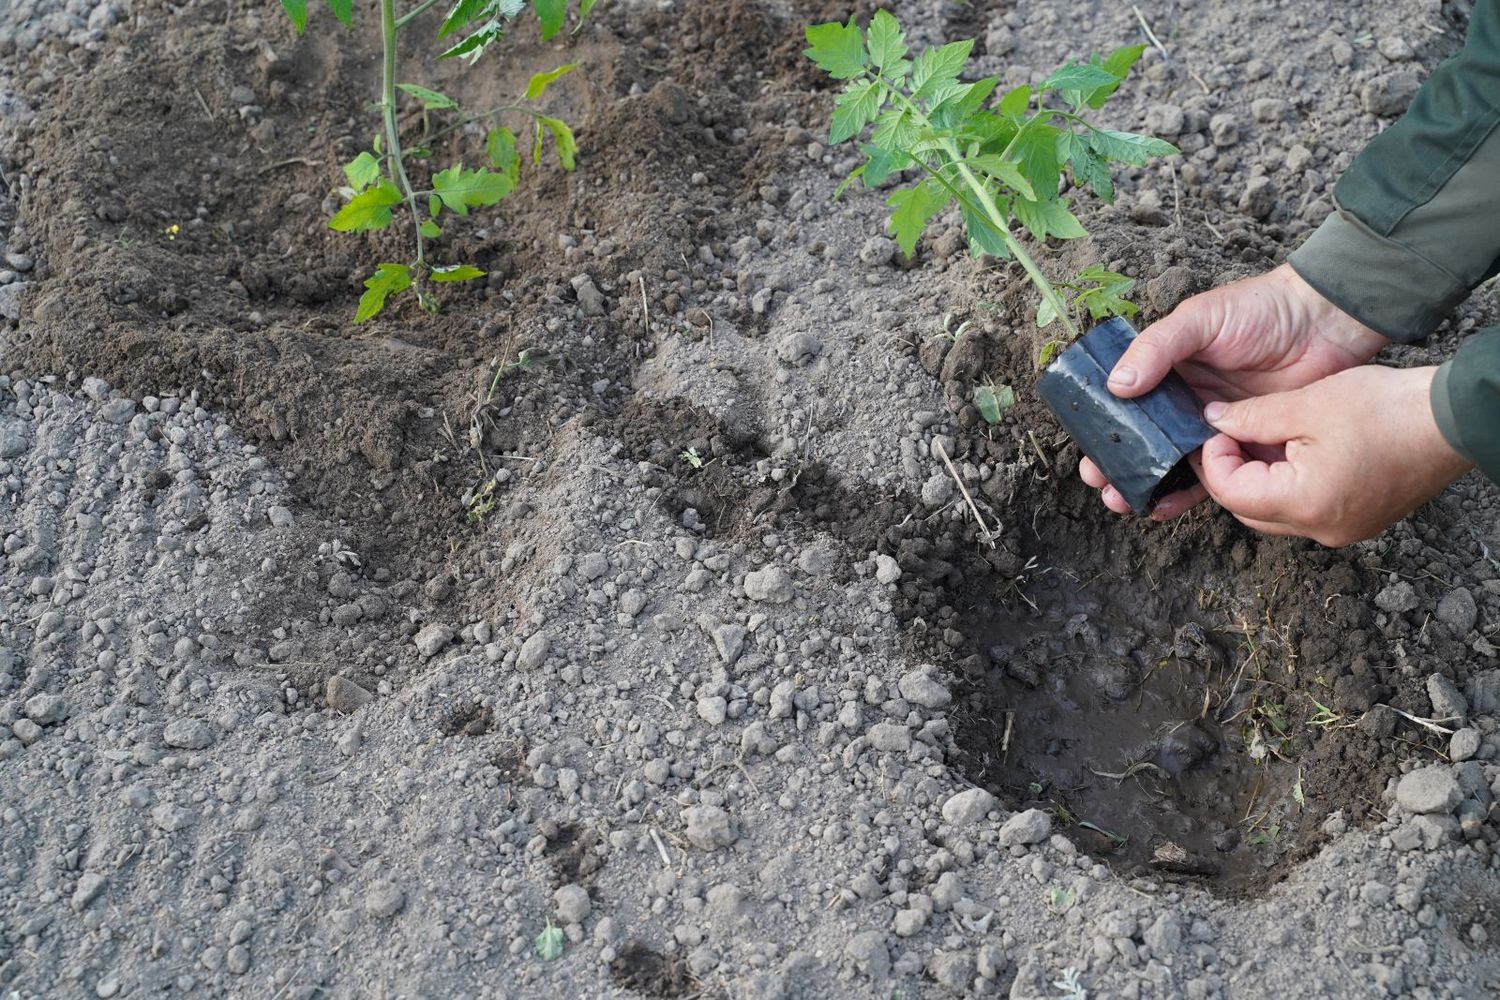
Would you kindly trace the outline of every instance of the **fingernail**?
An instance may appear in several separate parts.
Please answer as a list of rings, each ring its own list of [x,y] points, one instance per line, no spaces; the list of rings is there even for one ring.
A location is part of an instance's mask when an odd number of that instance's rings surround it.
[[[1223,417],[1228,408],[1227,404],[1221,401],[1215,401],[1206,405],[1203,412],[1204,419],[1208,422],[1212,424],[1216,422]]]
[[[1139,378],[1138,372],[1131,366],[1120,366],[1113,370],[1108,379],[1108,383],[1111,387],[1120,388],[1129,388],[1134,386]]]

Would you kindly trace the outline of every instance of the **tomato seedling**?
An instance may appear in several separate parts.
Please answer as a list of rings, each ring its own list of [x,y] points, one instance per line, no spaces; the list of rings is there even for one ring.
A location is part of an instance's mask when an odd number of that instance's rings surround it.
[[[995,77],[960,83],[974,43],[968,39],[925,50],[911,59],[899,21],[881,9],[863,32],[853,19],[808,27],[806,55],[834,78],[847,81],[832,117],[830,143],[858,142],[866,160],[839,187],[836,198],[856,179],[872,190],[912,167],[923,177],[889,195],[891,231],[904,253],[910,256],[928,223],[951,205],[958,205],[973,252],[1018,262],[1041,296],[1036,318],[1039,329],[1061,323],[1066,341],[1077,338],[1083,313],[1096,320],[1136,312],[1127,298],[1133,279],[1092,266],[1067,281],[1051,281],[1019,240],[1018,227],[1040,242],[1088,235],[1060,193],[1065,171],[1076,189],[1088,189],[1108,203],[1114,199],[1111,164],[1145,165],[1152,157],[1177,153],[1175,146],[1155,137],[1097,127],[1084,117],[1085,111],[1100,109],[1120,85],[1146,46],[1125,46],[1082,63],[1069,62],[1034,86],[1020,85],[992,101],[1000,81]],[[1063,343],[1055,338],[1043,348],[1042,366]]]
[[[371,147],[344,165],[346,203],[329,221],[330,228],[345,233],[389,228],[398,212],[404,212],[413,230],[415,257],[408,263],[382,262],[365,282],[354,320],[360,324],[380,313],[390,298],[410,289],[423,309],[435,312],[438,303],[427,284],[466,282],[486,273],[472,264],[433,265],[427,259],[427,242],[443,235],[439,220],[443,211],[466,217],[470,209],[493,206],[509,194],[517,184],[522,163],[516,133],[499,123],[508,115],[529,117],[534,132],[530,159],[539,166],[549,135],[563,170],[574,170],[577,147],[573,133],[564,121],[540,113],[533,104],[554,81],[578,68],[572,63],[532,76],[519,102],[475,113],[466,113],[453,98],[419,85],[397,82],[397,40],[399,32],[438,2],[426,0],[399,17],[393,0],[378,0],[383,52],[380,110],[384,129],[372,138]],[[502,37],[509,26],[529,5],[536,13],[543,41],[556,37],[565,24],[570,0],[458,0],[439,26],[438,39],[456,38],[438,55],[438,59],[461,58],[471,64]],[[471,169],[460,162],[431,172],[428,189],[415,188],[408,173],[412,161],[432,158],[430,143],[475,121],[489,124],[484,143],[487,166]],[[417,146],[404,147],[398,125],[398,92],[422,106],[423,135]],[[307,0],[279,0],[299,35],[305,28],[308,16]],[[336,19],[347,27],[353,23],[353,0],[326,0]],[[450,113],[458,122],[433,132],[429,125],[432,112]],[[577,0],[578,21],[586,17],[599,0]]]

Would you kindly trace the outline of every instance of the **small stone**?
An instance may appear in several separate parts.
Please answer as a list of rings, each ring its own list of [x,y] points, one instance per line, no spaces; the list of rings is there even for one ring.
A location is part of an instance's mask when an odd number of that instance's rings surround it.
[[[163,730],[162,739],[166,746],[190,750],[200,750],[211,746],[215,741],[215,732],[202,720],[191,718],[181,718],[168,723]]]
[[[1452,762],[1457,763],[1473,759],[1478,753],[1482,742],[1482,735],[1477,729],[1469,728],[1463,728],[1455,731],[1450,741],[1449,757]]]
[[[1427,691],[1435,719],[1441,723],[1446,723],[1456,721],[1461,722],[1467,719],[1469,711],[1468,701],[1449,678],[1435,673],[1428,678]]]
[[[1275,207],[1277,194],[1276,187],[1270,177],[1263,175],[1251,178],[1242,194],[1239,204],[1240,210],[1256,219],[1265,219]]]
[[[1162,958],[1173,956],[1182,946],[1182,927],[1180,918],[1174,913],[1166,912],[1159,915],[1155,921],[1143,932],[1142,939],[1147,946],[1151,948],[1154,957]]]
[[[1451,769],[1444,765],[1430,765],[1413,770],[1402,777],[1397,785],[1396,796],[1398,804],[1408,811],[1421,814],[1450,812],[1463,797],[1461,788]]]
[[[527,638],[521,647],[517,655],[517,664],[521,669],[533,670],[539,668],[546,662],[550,652],[550,639],[544,631],[537,631]]]
[[[41,726],[51,725],[62,721],[68,715],[68,703],[62,696],[50,694],[37,694],[25,702],[25,715]]]
[[[843,948],[845,957],[856,971],[875,981],[882,981],[889,977],[891,970],[891,960],[884,933],[874,930],[869,930],[856,933]]]
[[[793,582],[789,574],[779,566],[769,566],[747,574],[744,581],[744,589],[747,597],[757,602],[784,603],[794,596]]]
[[[1286,113],[1286,101],[1275,98],[1259,98],[1251,101],[1251,109],[1252,115],[1258,122],[1267,123],[1278,122]]]
[[[453,640],[455,633],[451,627],[441,623],[430,623],[417,632],[413,641],[420,654],[425,658],[431,658],[447,646]]]
[[[588,891],[582,886],[575,884],[567,884],[557,889],[552,896],[560,924],[566,925],[581,924],[591,913],[592,905]]]
[[[1182,133],[1184,125],[1184,113],[1180,107],[1172,104],[1153,104],[1146,112],[1144,122],[1146,132],[1165,139],[1174,139]]]
[[[20,273],[29,273],[34,267],[34,258],[28,254],[21,252],[9,252],[4,255],[4,262],[10,268]]]
[[[1408,581],[1403,580],[1387,586],[1377,593],[1374,604],[1382,611],[1394,614],[1412,611],[1418,607],[1419,599],[1414,586]]]
[[[249,948],[242,944],[231,946],[226,954],[225,959],[225,967],[232,975],[244,975],[249,971],[251,964],[251,956]]]
[[[23,290],[29,287],[29,283],[23,282],[13,282],[15,283],[0,284],[0,317],[14,321],[19,320],[21,312],[21,306],[20,302]]]
[[[273,527],[282,528],[289,528],[293,526],[294,520],[292,513],[286,506],[274,505],[267,510],[267,517]]]
[[[1385,117],[1394,117],[1404,112],[1420,87],[1420,80],[1416,72],[1409,68],[1402,68],[1377,76],[1364,85],[1360,92],[1361,105],[1367,113]]]
[[[108,399],[111,393],[111,387],[108,382],[98,377],[90,376],[83,379],[81,387],[85,395],[97,402],[102,402]]]
[[[1500,714],[1500,669],[1488,669],[1471,674],[1466,693],[1470,712],[1478,716]]]
[[[799,554],[797,562],[800,569],[807,574],[814,576],[827,575],[834,567],[837,556],[836,550],[832,546],[824,545],[812,545],[803,549]]]
[[[175,832],[195,824],[198,818],[196,814],[186,808],[169,803],[162,803],[152,810],[152,819],[160,829],[168,833]]]
[[[871,727],[867,734],[867,739],[870,746],[880,752],[904,753],[910,750],[912,741],[909,727],[897,723],[883,722]]]
[[[916,934],[926,925],[928,918],[928,913],[925,909],[917,908],[908,908],[898,911],[894,918],[893,925],[894,932],[901,937],[910,937]]]
[[[1301,173],[1311,162],[1314,156],[1307,146],[1297,142],[1286,153],[1284,162],[1286,169],[1294,173]]]
[[[710,851],[732,845],[737,838],[729,813],[720,806],[698,805],[683,810],[687,840],[701,850]]]
[[[1047,839],[1051,833],[1052,818],[1044,811],[1033,808],[1013,815],[1003,824],[997,834],[997,843],[1003,847],[1035,844]]]
[[[1462,638],[1475,628],[1478,620],[1478,606],[1472,593],[1468,588],[1460,587],[1448,593],[1440,600],[1435,613],[1438,620],[1448,627],[1455,637]]]
[[[941,471],[934,471],[921,486],[921,499],[926,506],[933,509],[941,507],[949,501],[953,495],[954,490],[951,478]]]
[[[960,826],[971,825],[982,821],[998,802],[993,794],[983,788],[969,788],[950,796],[942,807],[942,815],[944,820],[951,825]]]
[[[581,274],[572,278],[570,283],[575,292],[579,303],[585,315],[592,316],[603,316],[606,311],[606,302],[605,297],[588,274]]]
[[[888,264],[894,259],[898,248],[896,242],[881,236],[874,236],[865,241],[858,254],[860,260],[867,265],[876,267]]]
[[[580,557],[577,563],[578,572],[585,580],[591,582],[601,577],[608,571],[609,565],[607,556],[601,552],[591,552]]]
[[[1210,119],[1209,126],[1210,137],[1214,145],[1221,148],[1232,146],[1238,141],[1239,135],[1237,123],[1232,116],[1225,114],[1217,114]]]
[[[947,687],[926,670],[914,670],[903,675],[898,682],[898,689],[902,697],[910,703],[934,710],[940,710],[952,703],[952,697]]]
[[[638,616],[647,604],[647,597],[642,591],[636,588],[631,588],[621,595],[620,602],[621,612],[633,618]]]
[[[1391,62],[1396,63],[1410,61],[1415,55],[1413,48],[1404,38],[1398,35],[1387,35],[1378,39],[1376,45],[1377,51],[1385,58]]]
[[[876,568],[875,577],[878,583],[888,585],[894,583],[902,577],[902,570],[895,558],[885,554],[876,554],[875,559]]]
[[[977,951],[976,968],[980,976],[989,980],[997,979],[1005,971],[1009,964],[1004,951],[998,946],[992,943],[988,943],[981,946]]]
[[[24,745],[29,746],[38,740],[43,735],[43,729],[32,720],[24,718],[12,723],[11,730],[14,737]]]
[[[973,957],[966,952],[938,952],[929,959],[926,968],[927,973],[940,985],[954,995],[965,995],[975,974],[975,967]]]
[[[396,915],[404,907],[406,899],[402,889],[389,880],[376,880],[366,892],[364,903],[365,912],[371,917],[378,919],[387,919]]]
[[[939,876],[931,891],[931,896],[935,911],[942,912],[952,909],[964,895],[965,889],[962,879],[956,872],[948,871]]]
[[[121,425],[129,423],[136,411],[136,404],[133,399],[125,398],[110,399],[100,407],[100,415],[102,419],[112,424]]]
[[[699,717],[708,724],[716,726],[723,724],[727,717],[727,700],[721,696],[702,697],[697,701],[696,710]]]
[[[89,906],[103,891],[107,883],[106,877],[100,874],[89,872],[80,877],[71,899],[72,908],[77,912],[81,912]]]
[[[821,343],[810,333],[800,331],[789,334],[778,343],[776,351],[779,359],[784,362],[796,366],[804,366],[815,360],[822,350]]]
[[[740,656],[744,648],[747,630],[741,626],[730,624],[724,624],[715,627],[712,633],[713,641],[721,659],[727,664],[733,664]]]
[[[357,683],[343,676],[336,675],[328,679],[325,690],[325,699],[330,708],[343,714],[351,714],[375,699],[375,695]]]

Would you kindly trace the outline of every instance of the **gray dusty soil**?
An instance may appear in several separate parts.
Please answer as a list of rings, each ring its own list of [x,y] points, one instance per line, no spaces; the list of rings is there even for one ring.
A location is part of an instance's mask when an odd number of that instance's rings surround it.
[[[1076,455],[1031,397],[1034,304],[1016,274],[963,255],[956,220],[943,218],[909,262],[884,237],[877,193],[829,201],[852,161],[820,143],[832,97],[797,54],[803,25],[851,13],[833,2],[610,2],[559,52],[522,41],[503,70],[414,69],[477,106],[567,57],[586,66],[554,99],[580,130],[579,172],[533,182],[452,239],[497,277],[430,317],[398,311],[365,329],[346,321],[380,243],[326,233],[319,203],[363,118],[374,66],[367,30],[294,39],[271,3],[29,1],[0,10],[0,432],[0,987],[3,996],[490,997],[1488,997],[1500,990],[1500,893],[1493,802],[1500,789],[1500,491],[1471,477],[1378,539],[1339,552],[1255,537],[1209,509],[1166,527],[1110,518],[1075,478]],[[1419,0],[1327,10],[1299,4],[1200,5],[1153,1],[1139,6],[1161,41],[1106,115],[1111,123],[1165,134],[1184,155],[1119,177],[1120,203],[1084,213],[1095,237],[1049,254],[1051,268],[1101,261],[1136,275],[1146,321],[1197,290],[1275,265],[1327,212],[1336,175],[1461,38],[1468,5]],[[1142,38],[1130,5],[894,3],[919,43],[978,36],[976,70],[1026,82],[1070,57]],[[1427,363],[1500,311],[1484,290],[1426,345],[1390,352],[1389,363]],[[972,391],[992,379],[1015,384],[1021,402],[993,429],[977,418]],[[475,394],[522,347],[557,359],[507,376],[488,407]],[[979,533],[938,454],[949,454],[995,537]],[[544,960],[535,941],[549,925],[562,931],[561,956]]]

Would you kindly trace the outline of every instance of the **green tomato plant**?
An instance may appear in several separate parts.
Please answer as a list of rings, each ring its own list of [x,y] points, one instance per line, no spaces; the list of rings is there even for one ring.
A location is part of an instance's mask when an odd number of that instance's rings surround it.
[[[343,166],[346,202],[327,224],[339,233],[387,229],[401,211],[413,229],[414,258],[408,262],[381,262],[366,280],[354,320],[360,324],[380,313],[390,298],[410,289],[422,309],[436,311],[437,301],[427,285],[470,281],[486,273],[470,263],[434,265],[427,258],[427,242],[443,235],[439,219],[444,210],[462,218],[473,208],[493,206],[509,194],[518,182],[522,162],[516,132],[499,123],[508,116],[529,117],[533,132],[531,160],[539,166],[548,135],[564,171],[574,170],[577,144],[568,124],[539,112],[533,104],[554,81],[578,68],[572,63],[532,76],[519,102],[475,113],[466,113],[453,98],[419,85],[397,82],[397,34],[439,1],[425,0],[398,17],[394,0],[378,0],[384,63],[379,106],[383,129],[372,138],[371,147]],[[461,58],[471,64],[503,37],[510,24],[529,6],[535,11],[544,42],[558,35],[566,21],[570,0],[459,0],[443,20],[438,32],[439,39],[457,37],[438,55],[439,59]],[[411,161],[430,159],[430,142],[476,121],[490,125],[484,141],[487,166],[470,169],[461,162],[430,172],[429,188],[417,188],[410,178]],[[418,146],[404,147],[398,123],[398,93],[421,105],[423,134]],[[307,0],[279,0],[298,34],[305,29],[308,16]],[[326,0],[336,19],[347,27],[353,23],[353,0]],[[432,133],[429,115],[446,111],[458,119],[456,123]],[[586,17],[599,0],[577,0],[578,21]]]
[[[1123,47],[1081,63],[1069,62],[1034,86],[1021,85],[992,100],[1000,82],[996,76],[961,83],[974,40],[962,40],[925,50],[911,58],[898,19],[879,9],[863,32],[853,19],[808,27],[806,55],[835,79],[847,81],[831,119],[830,145],[856,141],[866,160],[838,187],[837,198],[857,179],[872,190],[912,167],[923,176],[889,195],[891,232],[909,257],[930,220],[956,203],[974,253],[1018,262],[1041,296],[1036,318],[1039,329],[1060,323],[1064,334],[1044,345],[1039,363],[1044,366],[1065,341],[1077,338],[1084,313],[1096,321],[1115,315],[1133,315],[1137,309],[1126,297],[1134,285],[1131,278],[1094,266],[1062,282],[1050,280],[1019,239],[1018,228],[1043,245],[1050,238],[1069,240],[1088,235],[1060,192],[1065,171],[1076,189],[1088,189],[1108,203],[1114,199],[1111,164],[1145,165],[1152,157],[1179,152],[1168,142],[1149,136],[1101,128],[1088,121],[1084,112],[1101,108],[1122,82],[1146,46]],[[987,420],[1004,408],[1006,396],[993,386],[984,400]]]

